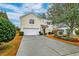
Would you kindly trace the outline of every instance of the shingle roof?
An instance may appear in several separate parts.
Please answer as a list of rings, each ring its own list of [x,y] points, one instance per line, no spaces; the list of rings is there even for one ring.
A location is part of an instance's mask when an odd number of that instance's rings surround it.
[[[34,13],[30,13],[26,14],[20,17],[21,18],[22,18],[28,15],[32,14],[36,16],[37,17],[42,19],[42,18]]]
[[[59,28],[66,27],[68,26],[64,23],[62,23],[58,25]]]

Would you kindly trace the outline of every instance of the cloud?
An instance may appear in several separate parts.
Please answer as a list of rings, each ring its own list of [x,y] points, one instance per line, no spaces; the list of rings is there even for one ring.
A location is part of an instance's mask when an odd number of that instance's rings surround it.
[[[0,8],[8,9],[13,11],[16,12],[21,13],[21,10],[17,7],[13,5],[9,4],[0,4]]]
[[[43,8],[42,9],[34,10],[35,13],[43,13],[47,12],[47,10]]]
[[[29,4],[23,4],[22,7],[23,11],[33,12],[37,13],[35,12],[40,13],[45,13],[47,10],[42,7],[44,6],[40,3],[34,3],[36,4],[32,3],[31,4],[27,3]]]
[[[28,3],[26,4],[22,4],[22,6],[20,7],[14,6],[16,5],[6,4],[0,4],[0,8],[3,8],[11,10],[18,13],[26,13],[24,12],[28,13],[31,12],[40,11],[40,13],[42,13],[46,12],[46,9],[43,8],[41,3]],[[42,10],[43,10],[43,11],[42,12]]]
[[[15,19],[19,20],[20,18],[20,16],[24,15],[21,13],[9,12],[7,12],[7,14],[10,20],[11,19]]]
[[[22,16],[23,15],[31,12],[36,13],[43,13],[47,12],[47,9],[43,8],[43,4],[41,3],[33,3],[21,4],[21,6],[14,5],[7,3],[9,4],[0,4],[0,9],[4,9],[3,10],[5,9],[6,12],[6,9],[11,10],[12,10],[12,12],[10,11],[11,12],[7,11],[8,18],[11,20],[9,21],[13,22],[16,26],[20,26],[20,16]]]
[[[21,27],[20,26],[20,16],[24,15],[20,13],[11,12],[7,12],[8,17],[11,22],[17,26]]]
[[[40,2],[39,4],[37,3],[33,4],[35,3],[31,3],[29,4],[28,2],[27,4],[23,4],[23,7],[30,9],[38,9],[42,8],[42,4]]]

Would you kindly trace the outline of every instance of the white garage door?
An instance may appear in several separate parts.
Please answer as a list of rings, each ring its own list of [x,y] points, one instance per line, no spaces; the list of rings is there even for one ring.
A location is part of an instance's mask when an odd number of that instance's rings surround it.
[[[33,29],[24,29],[24,35],[38,35],[39,33],[39,29],[35,29],[37,28]]]

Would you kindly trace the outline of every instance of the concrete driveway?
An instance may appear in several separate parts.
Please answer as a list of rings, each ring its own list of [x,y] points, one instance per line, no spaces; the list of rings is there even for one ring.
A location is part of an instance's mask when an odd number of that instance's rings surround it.
[[[79,47],[77,46],[72,45],[68,44],[55,40],[53,40],[49,38],[42,36],[24,36],[20,45],[18,52],[17,51],[17,56],[59,56],[72,55],[79,55]]]

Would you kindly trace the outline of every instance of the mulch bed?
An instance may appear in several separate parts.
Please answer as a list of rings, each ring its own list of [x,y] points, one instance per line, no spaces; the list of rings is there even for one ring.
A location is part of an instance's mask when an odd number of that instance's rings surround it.
[[[79,46],[79,40],[66,40],[59,38],[53,36],[55,35],[47,35],[47,37],[52,39],[60,41],[65,43],[72,44],[78,46]]]
[[[19,36],[19,34],[16,34],[15,38],[11,41],[8,43],[8,47],[2,50],[0,50],[0,56],[16,56],[16,54],[18,50],[20,43],[22,39],[22,36]]]

